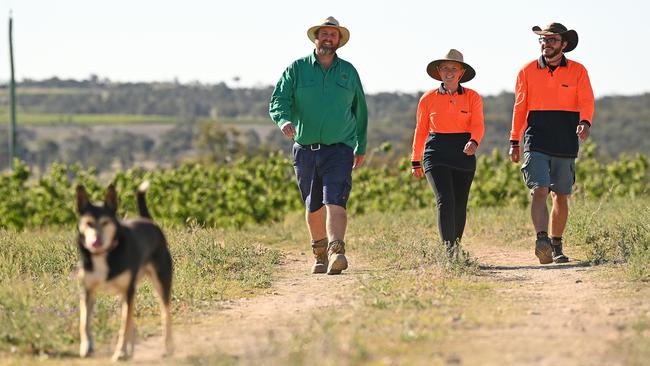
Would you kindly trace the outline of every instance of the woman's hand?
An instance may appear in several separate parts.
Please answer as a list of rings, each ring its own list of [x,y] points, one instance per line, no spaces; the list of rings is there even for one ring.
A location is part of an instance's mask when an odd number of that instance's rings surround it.
[[[469,156],[474,155],[478,147],[478,144],[473,140],[469,140],[471,141],[468,141],[463,150],[464,153]]]
[[[419,178],[420,178],[424,177],[424,173],[421,162],[419,161],[412,161],[411,164],[412,164],[412,168],[411,173],[414,177]]]

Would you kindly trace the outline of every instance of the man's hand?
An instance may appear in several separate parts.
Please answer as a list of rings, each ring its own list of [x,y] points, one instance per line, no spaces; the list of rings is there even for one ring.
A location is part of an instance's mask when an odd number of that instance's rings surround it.
[[[582,142],[584,141],[589,137],[590,133],[590,128],[588,124],[586,123],[581,123],[577,126],[576,133],[581,143]]]
[[[355,155],[353,169],[356,169],[362,166],[365,159],[365,154],[361,154],[359,155]]]
[[[511,145],[509,151],[509,156],[511,161],[515,163],[519,162],[520,158],[520,149],[519,145]]]
[[[469,156],[474,155],[478,147],[478,145],[472,140],[471,140],[467,142],[467,143],[464,147],[463,152],[467,155]]]
[[[283,127],[282,125],[281,131],[285,136],[291,139],[296,135],[296,131],[294,125],[291,123],[293,122],[287,122]]]

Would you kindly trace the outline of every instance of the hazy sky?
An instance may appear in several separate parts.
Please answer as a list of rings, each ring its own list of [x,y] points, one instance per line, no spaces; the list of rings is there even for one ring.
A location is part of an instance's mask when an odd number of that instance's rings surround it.
[[[525,62],[537,58],[540,53],[536,35],[531,32],[531,27],[557,21],[578,32],[580,40],[577,49],[566,55],[587,66],[596,96],[650,92],[650,76],[646,66],[650,60],[649,2],[644,0],[592,1],[457,1],[406,0],[390,1],[309,1],[287,0],[265,1],[237,0],[220,1],[176,0],[0,0],[0,82],[9,79],[8,10],[13,9],[16,77],[38,79],[53,77],[82,79],[94,74],[116,81],[169,81],[213,83],[223,81],[232,86],[274,85],[284,68],[294,60],[311,52],[313,46],[306,36],[306,30],[331,14],[352,32],[350,42],[338,51],[339,56],[353,63],[359,72],[367,92],[393,91],[414,92],[434,88],[436,82],[425,73],[426,65],[432,60],[443,56],[449,48],[456,48],[465,54],[465,60],[477,70],[477,77],[465,85],[484,95],[492,95],[504,90],[512,91],[517,71]]]

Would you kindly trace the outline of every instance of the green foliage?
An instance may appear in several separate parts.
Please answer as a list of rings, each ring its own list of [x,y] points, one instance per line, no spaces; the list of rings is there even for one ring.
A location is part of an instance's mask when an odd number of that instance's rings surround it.
[[[586,196],[598,198],[610,193],[616,196],[629,196],[633,198],[638,195],[648,193],[648,188],[650,169],[650,163],[647,155],[637,154],[633,156],[624,154],[619,159],[608,164],[601,164],[595,157],[595,145],[588,143],[583,154],[586,158],[580,160],[577,167],[576,176],[577,185],[576,190],[582,193]]]
[[[611,202],[614,191],[604,196],[598,201],[589,200],[590,203],[581,203],[580,214],[571,214],[566,234],[572,242],[578,243],[584,250],[587,260],[595,264],[610,262],[627,263],[626,269],[631,279],[642,279],[650,277],[650,210],[647,199],[636,199],[628,200],[623,204],[615,204]]]
[[[151,188],[147,195],[150,209],[155,218],[174,225],[197,225],[203,227],[239,227],[281,220],[287,213],[302,208],[290,160],[279,153],[271,153],[266,156],[244,157],[234,161],[215,164],[188,163],[175,168],[148,171],[133,169],[117,172],[113,180],[120,195],[120,216],[136,216],[135,191],[138,184],[144,180],[151,181]],[[27,227],[70,224],[74,222],[74,184],[83,183],[96,200],[101,200],[104,188],[93,169],[83,169],[77,165],[52,164],[47,173],[35,180],[30,180],[30,168],[18,161],[15,171],[0,176],[0,193],[6,198],[0,202],[0,228],[20,229]],[[395,212],[432,206],[434,198],[426,180],[412,178],[408,159],[402,159],[398,167],[381,166],[377,168],[363,167],[353,173],[353,187],[347,210],[354,214],[373,212]],[[593,198],[612,196],[632,198],[649,193],[650,167],[647,156],[638,154],[634,156],[623,155],[619,160],[605,164],[594,158],[593,145],[586,145],[584,154],[577,163],[575,196]],[[470,207],[493,207],[514,204],[524,207],[528,202],[528,191],[522,181],[518,166],[495,150],[491,154],[479,157],[476,174],[470,193]]]

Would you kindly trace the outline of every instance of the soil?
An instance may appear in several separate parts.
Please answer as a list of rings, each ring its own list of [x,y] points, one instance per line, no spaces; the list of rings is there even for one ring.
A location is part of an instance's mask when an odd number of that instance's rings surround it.
[[[507,282],[509,286],[499,286],[498,295],[504,306],[494,308],[496,315],[501,321],[494,327],[463,330],[459,338],[464,342],[447,342],[439,347],[447,350],[446,357],[466,365],[627,365],[637,363],[628,359],[620,344],[636,335],[630,324],[650,319],[650,289],[646,286],[636,286],[610,275],[617,269],[606,266],[591,266],[576,259],[564,264],[540,265],[533,253],[532,245],[530,250],[514,250],[481,245],[470,247],[470,251],[482,264],[482,273],[488,281]]]
[[[310,253],[287,253],[282,265],[279,277],[269,294],[249,299],[242,299],[228,303],[218,313],[199,320],[197,324],[180,325],[175,328],[175,349],[174,358],[184,359],[189,356],[203,354],[206,349],[213,353],[225,354],[247,364],[263,358],[265,353],[270,351],[279,352],[274,346],[290,339],[294,331],[307,325],[312,316],[320,310],[325,311],[341,304],[349,304],[356,301],[354,289],[359,285],[358,278],[368,272],[350,258],[350,269],[339,275],[311,274],[310,269],[313,259]],[[144,364],[158,364],[162,350],[160,337],[153,337],[145,342],[136,345],[134,361]]]
[[[481,273],[475,280],[495,284],[497,302],[492,314],[497,321],[485,326],[460,326],[436,345],[436,358],[447,364],[478,365],[622,365],[637,364],[627,359],[621,344],[637,332],[632,325],[643,319],[647,323],[650,316],[650,288],[632,284],[609,275],[617,270],[609,266],[591,266],[576,259],[564,264],[540,265],[531,250],[494,247],[483,242],[466,247],[481,264]],[[185,360],[189,357],[201,357],[206,354],[221,354],[243,364],[264,363],[265,355],[278,352],[279,346],[306,327],[315,314],[360,302],[357,289],[370,266],[349,255],[350,269],[339,276],[310,275],[311,253],[294,253],[286,255],[277,281],[265,295],[225,303],[218,311],[202,315],[190,323],[176,324],[174,329],[176,350],[172,360]],[[134,364],[160,364],[163,345],[160,337],[151,337],[136,344]],[[99,354],[95,357],[106,360],[111,354]]]

